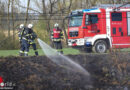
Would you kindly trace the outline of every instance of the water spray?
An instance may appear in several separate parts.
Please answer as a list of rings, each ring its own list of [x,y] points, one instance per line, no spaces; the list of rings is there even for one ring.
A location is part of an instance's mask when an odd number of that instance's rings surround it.
[[[89,76],[90,74],[81,66],[77,63],[73,61],[73,60],[68,57],[61,54],[54,49],[52,48],[47,44],[40,39],[39,38],[37,39],[43,51],[48,58],[61,67],[63,67],[67,69],[68,70],[72,70],[70,71],[76,72]]]

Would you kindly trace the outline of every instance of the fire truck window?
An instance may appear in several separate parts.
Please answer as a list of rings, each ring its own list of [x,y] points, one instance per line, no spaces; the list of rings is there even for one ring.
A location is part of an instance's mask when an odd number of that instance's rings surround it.
[[[82,24],[82,20],[83,16],[74,16],[70,18],[69,25],[71,27],[81,26]]]
[[[85,24],[87,25],[91,24],[94,24],[98,22],[98,16],[95,14],[91,15],[86,15],[86,20]]]
[[[116,28],[113,28],[113,34],[116,34]]]
[[[94,24],[98,22],[98,16],[96,15],[90,15],[90,21],[93,25]]]
[[[122,21],[122,13],[112,13],[112,21]]]
[[[122,28],[119,28],[119,32],[122,32]]]

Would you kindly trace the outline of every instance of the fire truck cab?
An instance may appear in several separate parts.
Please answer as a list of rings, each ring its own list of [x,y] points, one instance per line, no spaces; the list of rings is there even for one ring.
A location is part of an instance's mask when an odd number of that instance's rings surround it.
[[[72,11],[68,17],[69,18],[68,33],[68,45],[74,47],[80,47],[78,46],[86,47],[89,51],[93,50],[95,52],[100,53],[104,53],[110,48],[129,48],[130,46],[130,6],[129,4],[127,5],[122,7],[119,7],[120,5],[102,5],[97,8],[98,7],[95,7],[91,9],[85,9]],[[117,8],[118,6],[119,8]]]

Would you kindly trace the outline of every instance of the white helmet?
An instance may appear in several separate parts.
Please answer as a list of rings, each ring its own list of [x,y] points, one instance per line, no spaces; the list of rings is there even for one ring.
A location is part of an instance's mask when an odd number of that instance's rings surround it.
[[[54,27],[59,27],[59,24],[57,23],[55,23]]]
[[[20,29],[24,27],[24,24],[20,24]]]
[[[32,28],[33,26],[33,24],[28,24],[28,28]]]

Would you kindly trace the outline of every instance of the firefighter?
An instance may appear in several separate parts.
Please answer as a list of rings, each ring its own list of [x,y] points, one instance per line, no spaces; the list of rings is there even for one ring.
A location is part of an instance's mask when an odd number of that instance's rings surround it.
[[[24,29],[24,24],[20,24],[18,31],[18,35],[20,43],[21,45],[21,34]]]
[[[22,43],[22,36],[21,36],[24,29],[24,24],[20,24],[18,31],[18,35],[20,44],[20,50],[19,55],[22,56],[24,55],[24,51],[22,51],[22,46],[23,48]]]
[[[32,28],[33,28],[33,24],[28,24],[29,37],[28,41],[29,43],[29,47],[32,46],[34,51],[35,51],[35,55],[38,56],[38,51],[37,50],[35,41],[34,41],[37,37],[36,33],[34,32]]]
[[[63,54],[62,47],[61,39],[63,39],[63,33],[61,29],[59,28],[59,24],[57,22],[55,25],[54,23],[54,27],[53,30],[51,34],[51,38],[54,44],[54,45],[58,52],[61,52],[59,53]]]
[[[20,27],[19,33],[18,34],[20,42],[21,48],[20,52],[19,53],[20,56],[28,56],[29,49],[28,38],[29,34],[28,36],[28,29],[24,27],[24,24],[21,24]]]

